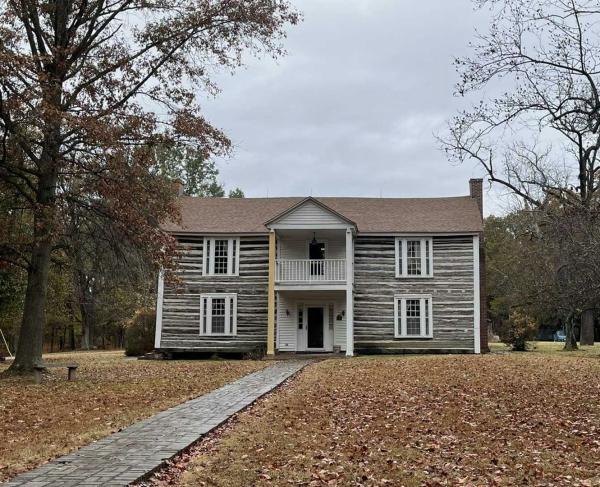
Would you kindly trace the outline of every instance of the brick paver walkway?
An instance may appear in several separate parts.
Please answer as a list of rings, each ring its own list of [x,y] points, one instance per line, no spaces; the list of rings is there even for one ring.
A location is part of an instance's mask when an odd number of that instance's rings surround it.
[[[233,414],[248,406],[308,364],[310,360],[290,360],[275,363],[264,369],[246,376],[217,390],[164,411],[112,435],[16,477],[1,487],[18,486],[54,487],[83,486],[125,486],[151,471],[229,418]]]

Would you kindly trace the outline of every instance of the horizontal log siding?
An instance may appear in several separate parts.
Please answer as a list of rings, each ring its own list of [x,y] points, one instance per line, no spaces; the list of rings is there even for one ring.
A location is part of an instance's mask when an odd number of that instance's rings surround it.
[[[266,346],[267,332],[268,243],[268,237],[240,237],[239,276],[202,276],[203,237],[188,237],[179,239],[179,246],[182,252],[178,274],[182,281],[177,287],[165,285],[163,307],[161,350],[172,350],[228,352],[243,352]],[[200,293],[237,293],[237,335],[228,337],[200,336]]]
[[[391,352],[415,351],[424,349],[434,351],[474,351],[473,261],[472,237],[433,237],[433,278],[395,278],[395,242],[393,237],[376,237],[358,236],[355,243],[355,270],[354,325],[355,347],[357,352]],[[433,294],[433,339],[394,339],[394,294]]]

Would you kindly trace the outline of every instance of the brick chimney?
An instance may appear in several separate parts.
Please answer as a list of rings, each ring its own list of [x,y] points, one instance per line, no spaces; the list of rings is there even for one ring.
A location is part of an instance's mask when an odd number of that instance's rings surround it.
[[[480,213],[483,218],[483,179],[479,178],[473,178],[469,180],[470,196],[475,199],[478,205]]]
[[[485,254],[484,234],[481,232],[479,242],[479,276],[480,298],[480,344],[482,353],[489,352],[488,339],[487,302],[486,297],[486,282],[485,263],[486,259]],[[483,179],[479,178],[473,178],[469,180],[469,188],[471,198],[475,199],[479,208],[481,217],[483,218]]]

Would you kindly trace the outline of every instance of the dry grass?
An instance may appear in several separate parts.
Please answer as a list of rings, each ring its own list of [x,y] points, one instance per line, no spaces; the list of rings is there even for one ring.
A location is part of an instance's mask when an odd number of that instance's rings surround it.
[[[589,357],[544,353],[523,353],[481,356],[432,356],[330,360],[308,367],[289,385],[238,416],[237,422],[191,460],[188,471],[175,481],[181,485],[238,486],[295,485],[309,486],[338,485],[342,486],[377,485],[411,486],[470,485],[556,485],[600,485],[600,361]]]
[[[579,357],[584,356],[596,357],[600,358],[600,342],[592,346],[584,346],[575,351],[563,351],[564,343],[559,342],[537,341],[533,341],[528,344],[529,350],[534,353],[547,354],[551,354],[558,357],[563,356]],[[510,351],[510,347],[509,347],[503,343],[490,343],[489,345],[491,352],[505,352]]]
[[[264,362],[248,361],[139,361],[125,358],[122,352],[82,352],[44,356],[47,361],[74,361],[79,364],[78,381],[66,382],[66,369],[51,369],[51,374],[38,386],[30,379],[16,378],[0,379],[0,478],[0,482],[49,459],[66,453],[159,411],[215,389],[246,374],[268,365]],[[0,363],[0,371],[8,366]]]

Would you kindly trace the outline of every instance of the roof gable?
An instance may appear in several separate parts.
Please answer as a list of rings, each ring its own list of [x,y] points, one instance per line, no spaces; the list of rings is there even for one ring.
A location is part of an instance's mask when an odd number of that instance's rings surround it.
[[[332,209],[315,198],[307,197],[276,216],[265,222],[265,226],[269,228],[305,228],[315,226],[320,228],[349,227],[356,227],[355,223],[340,213]]]

